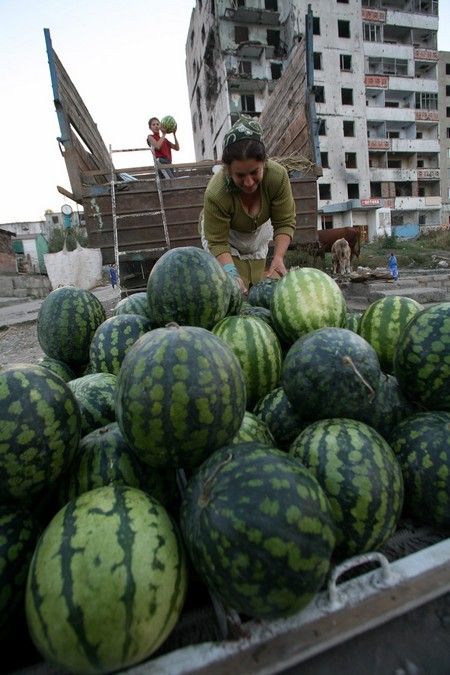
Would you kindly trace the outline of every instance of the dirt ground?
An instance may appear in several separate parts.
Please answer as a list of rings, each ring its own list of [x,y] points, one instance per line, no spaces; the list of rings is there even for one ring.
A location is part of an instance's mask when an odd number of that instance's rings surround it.
[[[0,331],[0,368],[15,363],[37,363],[44,355],[37,338],[37,324],[35,320],[30,322],[14,325]],[[112,316],[112,310],[117,302],[117,298],[103,303],[107,317]]]

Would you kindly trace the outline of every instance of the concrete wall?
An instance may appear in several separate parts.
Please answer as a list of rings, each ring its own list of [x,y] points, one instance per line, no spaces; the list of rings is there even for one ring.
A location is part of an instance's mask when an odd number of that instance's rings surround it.
[[[39,298],[46,297],[51,290],[50,283],[47,276],[37,275],[25,275],[0,276],[0,297],[31,298]]]

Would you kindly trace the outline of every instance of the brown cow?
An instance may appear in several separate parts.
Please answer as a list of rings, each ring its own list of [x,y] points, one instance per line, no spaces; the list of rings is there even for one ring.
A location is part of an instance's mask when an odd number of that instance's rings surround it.
[[[334,242],[331,247],[332,269],[333,274],[339,274],[341,275],[350,274],[351,270],[351,266],[350,262],[351,256],[351,251],[350,246],[344,237]]]
[[[339,239],[343,238],[348,242],[351,252],[351,259],[356,256],[358,259],[360,254],[360,242],[361,232],[359,228],[347,227],[342,228],[336,228],[318,231],[318,240],[320,244],[320,256],[327,252],[331,252],[333,243]]]

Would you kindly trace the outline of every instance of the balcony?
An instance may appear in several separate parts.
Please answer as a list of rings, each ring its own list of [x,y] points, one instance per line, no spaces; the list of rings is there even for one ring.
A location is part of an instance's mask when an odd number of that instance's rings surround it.
[[[233,74],[228,76],[228,85],[231,92],[250,93],[264,91],[267,83],[267,78],[254,78],[244,75]]]
[[[238,44],[234,53],[241,58],[260,59],[265,49],[265,45],[261,42],[247,41]]]
[[[226,8],[224,14],[223,18],[240,23],[255,24],[270,26],[275,26],[279,25],[279,12],[274,10],[270,10],[258,8],[246,7],[239,7],[235,8]]]
[[[395,197],[393,209],[398,210],[414,211],[428,209],[437,210],[441,208],[442,201],[440,196],[430,197]]]
[[[440,144],[438,140],[412,139],[391,139],[391,151],[396,152],[430,153],[439,153],[440,149]]]
[[[412,123],[416,120],[415,113],[418,112],[414,109],[406,108],[393,108],[382,106],[366,106],[366,117],[367,121],[390,122],[397,122]]]
[[[440,180],[440,169],[436,168],[418,168],[417,171],[417,179],[420,181],[431,181]]]
[[[376,182],[413,182],[417,181],[417,170],[406,169],[378,168],[372,168],[369,170],[370,180]]]

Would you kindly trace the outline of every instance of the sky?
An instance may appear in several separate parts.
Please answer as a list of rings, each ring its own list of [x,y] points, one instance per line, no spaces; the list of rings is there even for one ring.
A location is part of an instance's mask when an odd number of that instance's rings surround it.
[[[70,184],[56,138],[60,133],[54,106],[43,29],[49,27],[54,48],[94,119],[107,147],[111,144],[114,149],[146,147],[147,123],[151,116],[173,115],[177,121],[180,151],[172,156],[175,162],[195,162],[185,65],[185,47],[194,0],[9,0],[0,0],[0,223],[42,220],[46,209],[59,211],[64,203],[77,207],[57,191],[58,184],[70,191]],[[450,0],[441,0],[438,40],[438,49],[450,51]],[[151,165],[150,151],[114,156],[115,168]]]

